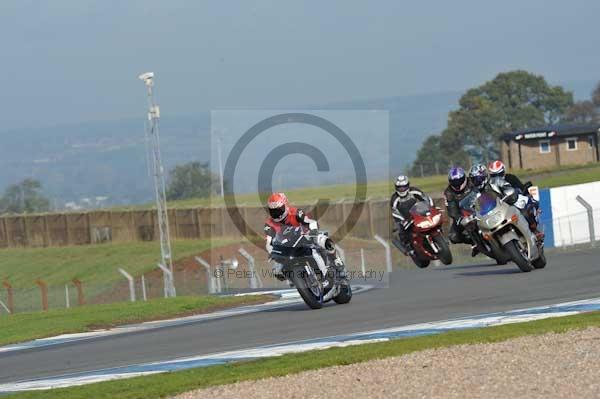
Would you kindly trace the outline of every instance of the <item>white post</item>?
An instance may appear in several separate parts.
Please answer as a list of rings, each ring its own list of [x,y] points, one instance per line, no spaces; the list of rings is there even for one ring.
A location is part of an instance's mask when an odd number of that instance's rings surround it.
[[[366,274],[366,265],[365,260],[364,249],[362,248],[360,249],[361,257],[361,267],[362,275],[365,276]]]
[[[173,278],[173,274],[167,267],[162,264],[159,263],[158,266],[162,271],[163,273],[165,286],[164,288],[164,292],[165,298],[170,297],[176,297],[176,293]]]
[[[147,294],[146,289],[145,278],[143,274],[142,274],[141,278],[142,292],[143,301],[147,301]]]
[[[389,243],[378,235],[375,235],[374,238],[383,246],[384,246],[386,253],[386,260],[387,270],[390,274],[392,271],[392,262],[391,249]]]
[[[0,305],[5,309],[8,314],[10,314],[11,313],[9,309],[5,304],[4,302],[0,300]]]
[[[221,133],[222,133],[221,129],[217,129],[216,134],[217,132],[217,149],[219,172],[220,187],[221,193],[221,198],[225,199],[224,198],[224,179],[223,175],[222,154],[222,137]]]
[[[262,282],[258,277],[255,270],[255,262],[254,257],[251,256],[244,248],[240,248],[238,251],[242,257],[243,257],[247,260],[249,269],[251,276],[249,281],[251,290],[252,289],[262,288]],[[258,284],[260,280],[260,285]]]
[[[215,282],[215,276],[212,275],[211,270],[211,266],[207,261],[200,257],[196,256],[195,259],[199,264],[205,268],[206,272],[207,279],[208,285],[208,290],[209,294],[214,294],[218,291],[216,291]]]
[[[65,298],[66,308],[70,308],[70,302],[69,289],[68,284],[65,284]]]
[[[590,240],[592,247],[595,246],[595,233],[594,218],[592,205],[579,195],[577,195],[576,200],[586,209],[588,220],[588,227]]]
[[[135,302],[136,299],[135,294],[135,285],[133,277],[123,269],[119,267],[118,271],[127,279],[129,283],[130,299],[131,302]]]

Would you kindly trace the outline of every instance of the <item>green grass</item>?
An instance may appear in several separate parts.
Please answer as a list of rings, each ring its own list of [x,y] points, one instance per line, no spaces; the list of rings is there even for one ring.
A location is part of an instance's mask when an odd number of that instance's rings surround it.
[[[541,188],[550,188],[564,185],[584,183],[600,180],[600,164],[594,163],[583,165],[572,165],[555,168],[549,168],[533,170],[513,170],[512,172],[526,180],[530,180]],[[333,201],[345,200],[353,201],[356,189],[354,184],[343,184],[291,190],[285,192],[292,203],[304,205],[311,204],[317,199],[329,199]],[[447,178],[445,174],[425,177],[411,177],[412,184],[435,196],[439,196],[447,185]],[[172,208],[215,207],[224,206],[223,199],[217,197],[176,201],[171,201],[168,206]],[[393,190],[391,176],[390,181],[381,181],[369,182],[367,188],[367,197],[374,198],[388,198]],[[252,206],[261,205],[257,193],[236,195],[236,201],[238,205],[245,205]],[[140,205],[121,209],[148,209],[152,205]]]
[[[68,333],[86,332],[94,329],[161,319],[165,319],[179,316],[203,313],[223,308],[268,301],[272,297],[266,296],[241,296],[237,297],[196,296],[184,297],[155,299],[144,302],[91,305],[68,309],[51,310],[47,312],[31,312],[0,316],[0,345],[4,345]]]
[[[73,278],[78,278],[85,283],[104,284],[123,279],[116,269],[122,267],[135,276],[155,268],[160,256],[159,242],[129,242],[79,246],[39,248],[24,248],[4,249],[0,250],[0,281],[7,277],[14,288],[29,287],[35,286],[34,281],[39,278],[45,281],[50,285],[60,285],[70,282]],[[227,242],[223,240],[181,240],[172,242],[172,250],[176,260],[206,250],[211,246],[223,244]]]
[[[85,386],[17,394],[9,397],[22,398],[63,398],[67,399],[88,398],[106,398],[125,399],[144,398],[149,399],[166,397],[199,388],[297,373],[308,370],[337,365],[344,365],[393,356],[398,356],[417,351],[462,344],[491,343],[527,335],[555,332],[560,333],[570,330],[593,326],[600,327],[600,312],[564,317],[479,329],[456,331],[438,335],[404,339],[387,342],[287,355],[263,360],[216,366],[171,373],[93,384]]]
[[[535,183],[542,187],[557,187],[567,185],[586,183],[600,180],[600,165],[596,164],[587,168],[567,169],[546,175],[540,173],[540,178]]]

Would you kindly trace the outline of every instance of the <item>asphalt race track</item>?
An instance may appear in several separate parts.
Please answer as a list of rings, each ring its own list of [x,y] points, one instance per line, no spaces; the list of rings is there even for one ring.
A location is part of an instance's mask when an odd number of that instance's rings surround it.
[[[52,376],[84,371],[198,355],[319,337],[440,320],[477,314],[550,304],[600,296],[600,248],[574,251],[549,253],[547,269],[522,274],[515,265],[498,266],[492,265],[453,266],[418,270],[395,271],[391,276],[389,288],[372,290],[355,296],[349,305],[331,305],[316,311],[310,310],[303,304],[275,310],[146,331],[98,338],[82,341],[0,354],[0,383]]]

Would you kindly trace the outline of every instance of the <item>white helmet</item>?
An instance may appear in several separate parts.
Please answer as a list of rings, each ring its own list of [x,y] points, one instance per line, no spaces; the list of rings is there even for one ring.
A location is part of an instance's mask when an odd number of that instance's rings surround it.
[[[395,184],[395,189],[399,196],[401,197],[405,197],[408,195],[410,188],[410,183],[408,177],[404,175],[401,175],[397,177]]]

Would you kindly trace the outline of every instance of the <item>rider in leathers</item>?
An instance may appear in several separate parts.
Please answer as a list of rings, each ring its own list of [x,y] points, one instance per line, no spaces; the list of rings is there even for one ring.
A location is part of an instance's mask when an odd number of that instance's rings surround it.
[[[393,217],[398,233],[400,244],[405,255],[414,256],[415,253],[412,244],[411,236],[412,230],[412,219],[409,211],[417,202],[426,201],[430,206],[434,206],[432,199],[419,189],[415,187],[411,187],[407,176],[401,175],[396,179],[395,186],[395,191],[392,195],[390,202]]]
[[[471,190],[471,185],[467,178],[466,174],[463,168],[459,167],[454,167],[449,170],[448,176],[449,186],[444,190],[444,195],[446,203],[447,213],[452,219],[451,225],[449,231],[449,238],[452,243],[456,244],[460,243],[469,244],[473,244],[470,238],[464,234],[464,227],[460,224],[462,217],[462,213],[460,207],[460,201],[470,194]]]
[[[492,192],[501,197],[505,197],[505,190],[509,188],[515,190],[516,195],[522,193],[520,190],[516,189],[501,176],[496,175],[491,180],[485,165],[477,164],[472,167],[469,174],[469,177],[474,188],[482,192]],[[534,210],[528,208],[522,209],[519,208],[522,214],[528,222],[531,231],[537,235],[539,239],[543,239],[543,233],[537,231],[537,223],[535,216]],[[515,205],[517,198],[515,195],[514,198],[506,199],[506,202],[510,205]]]
[[[323,249],[331,264],[337,271],[339,277],[345,278],[344,264],[337,254],[333,241],[326,235],[319,232],[317,221],[307,216],[303,210],[289,205],[287,198],[284,193],[273,193],[268,200],[267,206],[270,217],[266,220],[264,228],[266,244],[266,250],[270,254],[272,250],[272,241],[279,231],[287,226],[297,227],[302,226],[307,227],[310,231],[310,235],[314,237],[317,245]],[[324,276],[326,275],[328,270],[327,265],[321,254],[315,251],[313,255],[318,266]],[[281,271],[281,265],[275,265],[273,271],[276,277],[281,280],[286,280]]]

